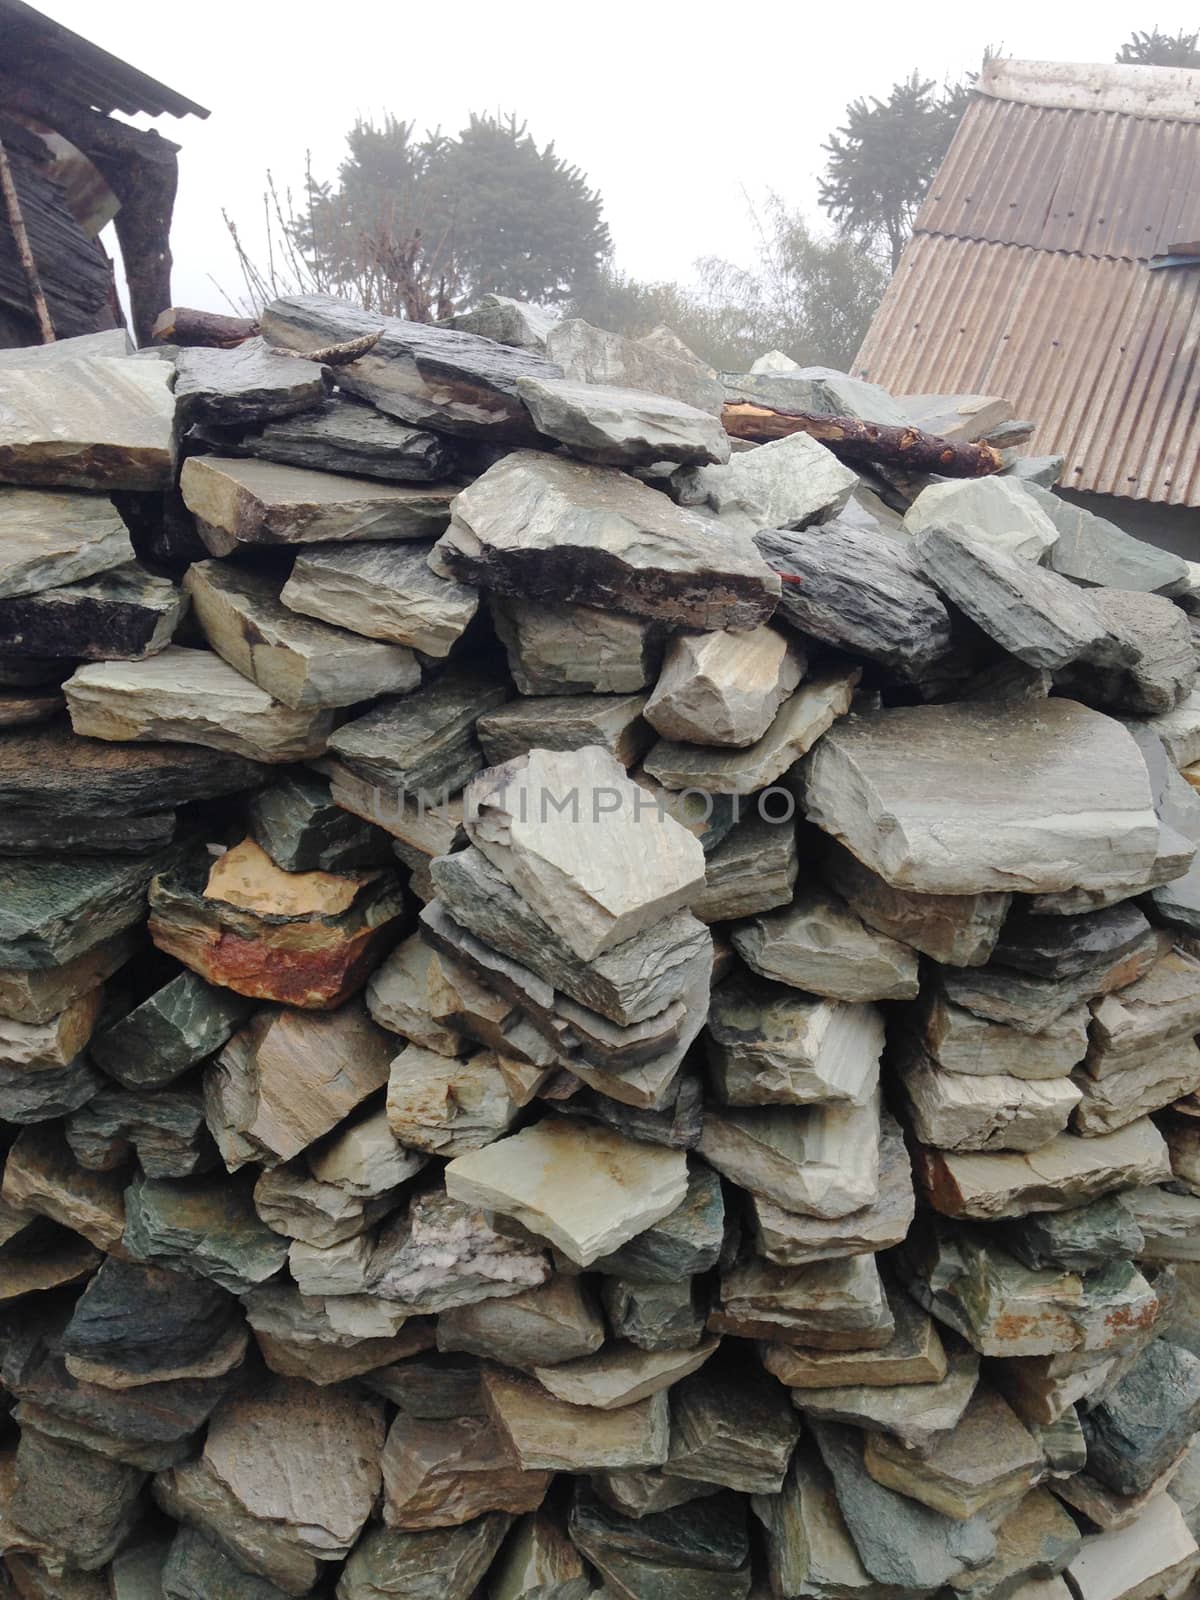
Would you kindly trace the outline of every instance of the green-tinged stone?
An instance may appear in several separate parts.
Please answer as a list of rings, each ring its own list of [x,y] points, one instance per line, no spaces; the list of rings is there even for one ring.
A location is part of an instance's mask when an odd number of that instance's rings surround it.
[[[205,1122],[201,1097],[197,1090],[140,1094],[110,1089],[98,1094],[68,1118],[64,1126],[67,1141],[80,1164],[94,1171],[109,1171],[123,1165],[134,1152],[144,1173],[153,1179],[182,1178],[211,1169],[220,1159]]]
[[[14,1491],[6,1509],[20,1527],[46,1545],[67,1564],[92,1572],[105,1565],[127,1539],[141,1513],[141,1493],[146,1475],[138,1469],[68,1445],[26,1427],[21,1436],[17,1451]]]
[[[1164,1338],[1153,1341],[1132,1369],[1081,1418],[1088,1449],[1088,1472],[1121,1495],[1135,1495],[1144,1492],[1186,1446],[1200,1421],[1200,1359]]]
[[[668,1475],[716,1484],[745,1493],[778,1493],[801,1430],[800,1420],[788,1402],[787,1393],[775,1380],[749,1363],[728,1358],[708,1365],[679,1384],[672,1397],[671,1452],[662,1470]]]
[[[1089,1204],[1062,1212],[1038,1213],[1001,1224],[999,1236],[1007,1250],[1030,1269],[1048,1268],[1083,1273],[1098,1270],[1116,1260],[1137,1258],[1144,1243],[1142,1233],[1120,1195],[1106,1196]]]
[[[168,1083],[221,1048],[250,1015],[254,1003],[230,990],[209,984],[192,972],[183,972],[93,1039],[91,1053],[97,1065],[127,1088],[156,1088]]]
[[[160,362],[141,362],[80,353],[79,358],[51,365],[44,361],[26,366],[6,366],[4,377],[4,410],[0,422],[0,479],[13,483],[62,486],[78,489],[155,491],[170,488],[174,474],[173,404],[170,369]]]
[[[161,1600],[284,1600],[286,1592],[267,1580],[246,1572],[223,1551],[194,1529],[181,1527],[176,1534],[161,1573]]]
[[[470,1600],[499,1550],[514,1518],[495,1511],[457,1528],[410,1532],[372,1526],[351,1554],[337,1586],[337,1600]]]
[[[282,1269],[287,1259],[288,1241],[263,1224],[254,1209],[250,1185],[224,1174],[170,1182],[140,1176],[126,1193],[127,1216],[124,1243],[133,1259],[202,1275],[232,1293],[241,1294],[257,1287]]]
[[[435,574],[428,564],[431,543],[371,543],[314,545],[302,549],[280,597],[289,609],[371,638],[406,646],[436,659],[447,656],[479,608],[479,590]]]
[[[149,880],[171,862],[172,852],[158,852],[151,856],[114,860],[31,858],[0,860],[0,967],[25,971],[38,971],[61,966],[139,921],[145,914]]]
[[[252,798],[247,812],[251,834],[276,864],[286,872],[322,871],[339,872],[388,864],[392,858],[389,838],[331,801],[328,783],[310,773],[290,773]]]
[[[47,589],[77,582],[132,561],[134,553],[126,526],[107,495],[57,492],[52,490],[0,487],[0,533],[3,553],[0,557],[0,599],[35,594]]]
[[[991,1560],[996,1552],[996,1538],[982,1515],[961,1522],[945,1516],[874,1481],[863,1464],[863,1434],[833,1423],[815,1422],[810,1425],[825,1465],[833,1478],[840,1509],[864,1567],[876,1581],[909,1589],[930,1591]]]
[[[644,1350],[653,1351],[695,1347],[703,1337],[705,1329],[705,1292],[693,1279],[677,1279],[668,1283],[648,1283],[605,1277],[602,1289],[602,1299],[612,1333]]]
[[[416,796],[424,793],[432,806],[442,794],[457,791],[486,764],[474,733],[475,719],[508,699],[508,688],[491,674],[464,668],[452,668],[430,684],[405,695],[389,697],[361,717],[344,724],[329,738],[329,749],[356,775]]]

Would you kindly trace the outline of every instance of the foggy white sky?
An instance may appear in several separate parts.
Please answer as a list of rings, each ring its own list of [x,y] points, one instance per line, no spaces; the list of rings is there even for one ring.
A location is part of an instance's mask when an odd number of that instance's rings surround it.
[[[978,68],[986,44],[1022,58],[1107,62],[1132,29],[1195,27],[1195,9],[1171,0],[1094,0],[1086,6],[1007,0],[998,18],[984,7],[947,0],[904,6],[867,0],[818,7],[766,0],[754,5],[606,0],[585,6],[557,0],[466,0],[422,6],[378,0],[322,0],[322,4],[225,0],[183,6],[155,0],[36,0],[46,13],[212,110],[209,120],[160,118],[152,125],[183,148],[173,235],[175,303],[229,310],[212,278],[235,295],[241,288],[220,211],[223,205],[253,239],[267,170],[299,189],[307,148],[318,176],[334,177],[354,118],[391,112],[425,127],[459,128],[471,110],[516,110],[540,142],[552,139],[602,193],[618,266],[640,278],[689,280],[695,258],[714,253],[749,264],[754,254],[754,225],[747,208],[773,190],[817,219],[816,176],[824,163],[820,145],[856,94],[882,94],[915,66],[938,80]]]

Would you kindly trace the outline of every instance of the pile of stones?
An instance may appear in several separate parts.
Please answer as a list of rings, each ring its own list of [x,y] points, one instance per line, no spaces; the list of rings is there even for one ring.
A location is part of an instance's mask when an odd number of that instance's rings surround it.
[[[1000,473],[953,482],[850,467],[804,432],[754,446],[727,437],[726,400],[905,424],[918,406],[841,375],[768,357],[751,374],[715,375],[663,329],[637,342],[494,298],[454,326],[428,328],[301,296],[268,307],[258,336],[234,348],[127,351],[112,334],[0,355],[0,1384],[0,1593],[36,1600],[879,1600],[1148,1600],[1185,1595],[1200,1569],[1200,699],[1195,683],[1200,568],[1134,540],[1051,492],[1059,463],[1019,455],[1028,428],[970,397],[940,401],[942,431],[1003,445]]]

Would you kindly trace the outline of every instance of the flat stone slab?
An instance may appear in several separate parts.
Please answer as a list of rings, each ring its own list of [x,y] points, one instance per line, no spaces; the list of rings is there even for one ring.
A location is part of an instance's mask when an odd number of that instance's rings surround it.
[[[835,669],[802,682],[796,691],[782,703],[763,736],[744,749],[724,750],[708,746],[659,740],[645,758],[644,769],[666,787],[675,790],[697,789],[712,794],[750,795],[775,783],[828,732],[835,722],[848,711],[862,671],[861,667]]]
[[[178,740],[268,763],[300,761],[323,754],[333,724],[333,710],[322,708],[293,709],[282,704],[212,652],[171,646],[142,662],[106,662],[80,667],[64,687],[73,728],[78,735],[118,742],[154,742]]]
[[[637,1403],[612,1410],[578,1406],[552,1396],[534,1379],[490,1365],[483,1372],[483,1389],[488,1412],[504,1436],[511,1452],[523,1469],[576,1473],[597,1470],[618,1470],[661,1465],[667,1459],[670,1424],[667,1397],[661,1392]]]
[[[887,1392],[896,1387],[927,1387],[939,1385],[949,1373],[948,1359],[933,1318],[902,1291],[891,1286],[886,1292],[895,1327],[889,1341],[878,1348],[829,1351],[777,1342],[759,1347],[765,1369],[793,1391],[793,1403],[802,1408],[802,1394],[810,1389],[823,1390],[841,1387],[874,1388]]]
[[[269,422],[258,432],[241,436],[237,451],[270,461],[349,476],[374,478],[396,482],[436,482],[450,475],[459,464],[459,453],[451,439],[404,425],[374,408],[340,393],[326,398],[314,409]]]
[[[279,298],[265,308],[261,320],[264,334],[271,343],[304,352],[378,333],[379,337],[367,354],[338,369],[338,387],[401,421],[453,435],[509,442],[529,442],[535,434],[529,416],[516,391],[517,380],[523,376],[561,378],[564,370],[557,363],[531,351],[512,348],[476,334],[358,310],[347,301],[324,295],[299,295]]]
[[[868,1385],[794,1389],[793,1402],[803,1415],[855,1426],[867,1433],[883,1433],[898,1440],[904,1448],[918,1453],[941,1444],[941,1437],[958,1424],[977,1386],[979,1371],[979,1357],[972,1352],[955,1355],[950,1361],[947,1373],[939,1382],[901,1383],[891,1386]]]
[[[415,1600],[469,1600],[487,1573],[514,1521],[509,1515],[495,1511],[459,1527],[412,1532],[372,1525],[351,1554],[340,1581],[344,1600],[386,1600],[407,1588]]]
[[[873,1256],[862,1255],[819,1261],[798,1269],[782,1267],[751,1258],[721,1275],[720,1304],[709,1313],[708,1326],[715,1331],[745,1338],[800,1342],[824,1348],[856,1349],[887,1344],[894,1330],[891,1313]]]
[[[686,911],[674,912],[589,961],[582,959],[516,891],[483,853],[474,847],[437,858],[431,870],[439,898],[456,921],[482,941],[527,968],[581,1004],[624,1026],[642,1021],[661,1012],[680,993],[695,957],[712,943],[707,930]]]
[[[306,410],[323,402],[328,386],[325,371],[319,364],[276,353],[261,337],[254,337],[232,348],[183,348],[176,357],[175,402],[183,428],[197,424],[252,425]]]
[[[174,858],[170,850],[134,859],[111,858],[66,860],[34,857],[6,860],[0,873],[0,969],[35,972],[61,967],[144,918],[149,881]]]
[[[690,478],[688,500],[699,495],[729,525],[755,534],[764,529],[795,529],[829,522],[845,505],[858,480],[857,475],[822,444],[802,432],[752,448],[739,450],[722,466],[701,469]]]
[[[93,1059],[108,1075],[131,1090],[160,1088],[220,1049],[249,1016],[252,1003],[226,989],[213,987],[191,972],[182,972],[95,1036],[90,1047]]]
[[[15,1021],[34,1024],[47,1022],[120,969],[138,947],[137,935],[129,928],[91,945],[59,965],[38,969],[21,970],[10,967],[0,968],[0,1013]]]
[[[1046,892],[1078,887],[1101,889],[1146,875],[1153,863],[1159,839],[1145,766],[1134,742],[1114,721],[1067,700],[1053,700],[1018,706],[966,704],[897,708],[849,718],[825,735],[806,764],[805,783],[809,818],[847,845],[856,857],[894,886],[931,894],[973,894],[991,891]],[[877,819],[889,818],[886,832]]]
[[[455,499],[453,522],[431,556],[435,571],[524,600],[596,606],[687,627],[749,629],[769,619],[778,601],[780,582],[761,560],[749,539],[731,532],[717,538],[704,520],[680,510],[661,494],[625,474],[526,451],[516,451],[495,464]]]
[[[1116,590],[1155,593],[1169,593],[1188,576],[1186,562],[1178,555],[1157,548],[1123,531],[1111,522],[1052,493],[1050,489],[1026,482],[1025,488],[1056,526],[1059,535],[1049,553],[1048,564],[1053,570],[1086,587],[1108,587]]]
[[[634,1142],[602,1130],[548,1120],[479,1151],[455,1159],[446,1169],[447,1194],[456,1199],[510,1216],[551,1241],[582,1267],[615,1249],[671,1213],[683,1201],[688,1186],[683,1153]]]
[[[467,835],[531,907],[559,934],[581,960],[591,960],[685,906],[704,881],[703,849],[696,839],[669,816],[661,815],[610,753],[595,746],[572,752],[533,751],[485,774],[466,791]]]
[[[667,648],[662,671],[646,706],[646,718],[661,737],[677,742],[746,747],[764,736],[781,704],[792,694],[806,670],[806,659],[799,647],[771,628],[761,627],[743,635],[725,632],[676,636]]]
[[[802,581],[783,583],[780,613],[806,635],[875,662],[912,682],[929,674],[952,649],[950,615],[936,589],[924,575],[909,543],[841,517],[804,531],[787,531],[771,522],[756,537],[756,546],[773,571]]]
[[[291,610],[392,645],[404,645],[436,658],[447,655],[477,611],[479,600],[477,589],[436,575],[427,562],[432,543],[403,544],[318,544],[302,549],[279,598]]]
[[[561,443],[574,458],[596,464],[629,467],[649,466],[661,461],[701,464],[729,461],[730,441],[718,417],[676,399],[640,390],[559,379],[518,378],[517,390],[540,433]]]
[[[537,1368],[549,1371],[564,1363],[568,1366],[596,1355],[604,1344],[606,1331],[599,1309],[581,1277],[557,1274],[540,1286],[447,1309],[439,1315],[437,1331],[438,1349],[444,1352],[464,1352],[522,1370]]]
[[[1114,634],[1107,620],[1085,592],[1052,571],[984,541],[952,533],[935,524],[914,538],[913,550],[925,576],[1004,650],[1031,667],[1057,671],[1076,663],[1109,668],[1133,663],[1136,651]]]
[[[843,901],[819,888],[801,891],[789,906],[735,926],[731,935],[735,948],[750,968],[765,978],[809,992],[852,1003],[915,998],[919,989],[917,956],[912,949],[869,928]]]
[[[365,638],[298,615],[281,603],[279,583],[270,576],[244,571],[214,560],[190,566],[184,581],[197,620],[210,645],[224,660],[279,702],[293,709],[349,706],[383,693],[401,694],[420,685],[420,668],[411,650]]]
[[[439,537],[448,522],[450,503],[457,491],[453,487],[395,485],[372,479],[357,479],[264,461],[193,455],[185,462],[179,483],[184,502],[196,518],[201,536],[213,555],[230,555],[240,544],[284,546],[326,541],[383,540],[429,540]]]
[[[486,763],[473,730],[478,717],[509,699],[509,687],[486,670],[466,666],[452,667],[439,677],[406,695],[382,700],[364,715],[341,725],[328,740],[329,749],[356,775],[396,793],[397,801],[407,794],[432,810],[443,796],[459,791]]]
[[[1063,1132],[1037,1151],[1026,1153],[977,1154],[922,1150],[915,1169],[932,1207],[946,1215],[984,1220],[1022,1215],[1031,1211],[1057,1211],[1077,1206],[1119,1189],[1166,1180],[1170,1170],[1166,1144],[1152,1122],[1145,1117],[1110,1134],[1084,1140]]]
[[[822,875],[828,884],[869,927],[928,956],[939,963],[969,967],[983,965],[990,957],[1013,898],[1003,891],[970,895],[923,895],[894,887],[832,839],[822,860]]]
[[[498,636],[506,649],[510,672],[521,694],[632,693],[656,681],[664,647],[659,626],[647,620],[582,605],[542,604],[494,594],[489,597],[489,609]]]
[[[554,1365],[533,1367],[534,1376],[551,1394],[574,1405],[597,1407],[602,1410],[616,1410],[667,1389],[701,1367],[717,1350],[721,1340],[714,1338],[702,1342],[696,1349],[649,1352],[616,1343],[593,1355]]]
[[[0,408],[0,481],[80,489],[154,491],[170,488],[174,474],[173,409],[169,367],[160,363],[93,357],[61,362],[5,367],[3,404]]]
[[[948,1072],[920,1053],[905,1066],[902,1076],[914,1132],[923,1143],[946,1150],[1035,1151],[1064,1130],[1083,1098],[1081,1089],[1065,1076],[1039,1082],[1000,1073],[977,1075]]]
[[[571,751],[594,745],[609,751],[624,769],[630,768],[653,740],[653,732],[643,715],[646,704],[646,695],[520,697],[478,719],[476,729],[488,765],[500,765],[534,750]]]
[[[799,871],[799,857],[796,835],[790,821],[753,814],[732,829],[707,855],[704,888],[691,903],[692,915],[709,924],[740,919],[790,904]],[[710,808],[714,818],[718,815],[714,797],[690,796],[685,792],[674,792],[674,798],[683,803],[695,798],[702,812]]]
[[[1155,1497],[1135,1520],[1125,1527],[1091,1535],[1066,1568],[1071,1593],[1081,1600],[1117,1600],[1125,1595],[1144,1596],[1173,1592],[1173,1583],[1187,1578],[1194,1570],[1199,1547],[1179,1508],[1166,1492]]]
[[[747,1213],[760,1255],[779,1266],[795,1267],[855,1255],[873,1254],[904,1242],[916,1211],[910,1159],[899,1124],[885,1109],[880,1120],[878,1194],[873,1203],[838,1219],[824,1219],[791,1211],[760,1195],[749,1195]]]
[[[132,561],[134,553],[125,524],[106,495],[0,486],[0,599],[27,595],[83,580]]]
[[[1066,1076],[1087,1051],[1089,1013],[1084,1005],[1073,1007],[1035,1034],[982,1017],[950,1001],[942,992],[928,991],[923,995],[918,1026],[922,1046],[946,1072],[979,1075],[1005,1074],[1026,1080],[1048,1080]]]
[[[79,660],[139,659],[168,645],[184,613],[187,602],[180,587],[132,562],[85,579],[34,594],[0,600],[0,650],[14,656],[45,657],[59,651]]]

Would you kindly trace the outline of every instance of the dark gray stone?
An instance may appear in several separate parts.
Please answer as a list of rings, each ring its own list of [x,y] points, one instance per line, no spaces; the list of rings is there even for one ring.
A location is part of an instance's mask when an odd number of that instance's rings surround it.
[[[627,1340],[642,1350],[653,1351],[695,1347],[705,1334],[704,1289],[693,1279],[677,1279],[670,1283],[647,1283],[615,1278],[604,1278],[602,1285],[602,1300],[613,1337]]]
[[[540,433],[563,444],[570,455],[587,462],[632,468],[647,467],[666,461],[690,464],[723,463],[729,459],[731,445],[718,417],[677,399],[639,389],[565,380],[526,377],[518,380],[518,390]]]
[[[131,1011],[93,1037],[90,1048],[93,1060],[110,1076],[129,1089],[152,1089],[165,1085],[221,1048],[251,1015],[254,1002],[232,991],[209,984],[192,972],[182,972]]]
[[[1001,647],[1029,666],[1057,671],[1077,661],[1114,669],[1131,664],[1136,658],[1135,648],[1112,632],[1103,616],[1079,588],[1023,555],[1014,554],[991,543],[932,525],[915,535],[912,549],[925,576]]]
[[[1041,1212],[1000,1224],[999,1236],[1005,1248],[1028,1268],[1087,1273],[1100,1270],[1117,1260],[1132,1260],[1140,1254],[1143,1242],[1142,1232],[1119,1196],[1106,1196],[1087,1205],[1060,1212]]]
[[[175,399],[177,420],[182,428],[198,423],[249,425],[311,409],[323,401],[328,385],[324,369],[317,364],[277,353],[261,338],[253,338],[231,349],[188,348],[180,351],[176,363]]]
[[[663,1474],[717,1484],[745,1493],[778,1493],[781,1488],[802,1427],[785,1389],[766,1373],[749,1362],[717,1359],[675,1386],[672,1396],[671,1446]]]
[[[0,740],[0,813],[19,808],[57,817],[104,818],[160,813],[178,805],[253,788],[265,778],[265,768],[240,756],[185,744],[156,743],[131,745],[76,737],[65,720],[33,731],[10,734]]]
[[[1087,1472],[1121,1496],[1133,1496],[1147,1491],[1187,1445],[1200,1420],[1200,1359],[1165,1339],[1154,1340],[1132,1369],[1083,1416],[1082,1423],[1088,1450]]]
[[[180,1527],[175,1536],[161,1574],[162,1600],[285,1600],[286,1592],[267,1580],[247,1573],[214,1544],[193,1528]]]
[[[460,1527],[420,1532],[407,1532],[371,1525],[347,1560],[338,1588],[338,1600],[470,1600],[493,1561],[514,1519],[506,1514],[492,1512]]]
[[[952,1519],[873,1481],[863,1465],[863,1434],[849,1427],[813,1420],[809,1425],[822,1457],[833,1478],[841,1511],[864,1568],[876,1582],[929,1592],[990,1560],[996,1552],[996,1541],[983,1513],[962,1522]]]
[[[110,856],[142,855],[160,850],[174,839],[177,823],[176,813],[172,811],[146,816],[57,817],[36,811],[11,809],[0,814],[0,855]]]
[[[1145,917],[1134,905],[1124,902],[1107,909],[1071,916],[1032,915],[1019,902],[1006,918],[990,959],[993,964],[1057,982],[1101,974],[1143,946],[1150,926]]]
[[[311,773],[299,772],[284,775],[279,782],[255,794],[247,808],[247,819],[252,835],[280,869],[289,872],[323,871],[337,873],[390,864],[392,855],[389,837],[333,803],[327,782]]]
[[[15,1488],[6,1511],[19,1526],[45,1544],[66,1564],[93,1572],[104,1566],[124,1543],[139,1517],[145,1472],[58,1441],[27,1427],[22,1431],[16,1455]]]
[[[0,650],[14,656],[50,657],[66,655],[78,660],[141,659],[167,646],[183,614],[187,601],[178,586],[132,562],[79,582],[33,594],[0,600]]]
[[[264,310],[261,321],[265,336],[274,344],[305,352],[378,332],[381,336],[369,352],[338,371],[338,388],[370,402],[377,409],[404,422],[450,434],[508,442],[531,440],[536,432],[515,388],[520,376],[560,378],[563,368],[532,352],[518,350],[477,335],[358,310],[345,301],[321,295],[278,298]]]
[[[199,1090],[140,1094],[111,1089],[96,1095],[68,1119],[64,1129],[67,1141],[80,1165],[91,1170],[110,1171],[124,1164],[134,1152],[144,1173],[151,1178],[180,1178],[208,1170],[217,1165],[220,1158],[206,1126]]]
[[[233,1297],[205,1279],[108,1257],[77,1304],[60,1342],[64,1354],[154,1381],[156,1374],[203,1361],[241,1326],[240,1308]]]
[[[1188,576],[1185,559],[1125,532],[1113,523],[1052,493],[1050,489],[1030,479],[1027,471],[1021,474],[1026,488],[1058,529],[1058,538],[1048,554],[1050,568],[1084,587],[1106,586],[1116,590],[1166,593]]]
[[[1114,638],[1127,645],[1134,658],[1128,666],[1104,670],[1089,666],[1074,666],[1058,676],[1057,688],[1090,705],[1144,715],[1155,715],[1170,711],[1187,695],[1196,678],[1196,658],[1188,615],[1170,599],[1159,595],[1100,588],[1089,591],[1088,598]]]
[[[406,426],[373,407],[339,394],[329,397],[315,409],[267,425],[261,432],[243,437],[238,448],[251,455],[276,462],[340,474],[403,482],[434,482],[451,475],[459,465],[461,453],[452,441],[436,434]]]
[[[843,516],[802,531],[766,530],[754,540],[766,563],[777,573],[802,580],[783,583],[780,613],[807,635],[882,665],[907,680],[921,680],[952,648],[950,615],[933,585],[924,576],[908,544],[899,538],[853,525]]]
[[[31,972],[59,966],[144,918],[150,880],[173,859],[172,851],[163,851],[130,859],[58,859],[46,857],[0,860],[0,967]]]
[[[371,782],[416,795],[426,794],[431,805],[442,792],[456,792],[486,765],[473,729],[476,717],[509,699],[508,685],[486,671],[452,667],[441,678],[406,695],[387,698],[361,717],[344,724],[331,735],[327,746],[351,771]]]
[[[138,1177],[126,1192],[126,1222],[124,1244],[134,1260],[201,1275],[233,1294],[248,1293],[281,1271],[287,1260],[290,1241],[268,1227],[257,1215],[252,1198],[252,1185],[222,1171],[219,1175],[175,1182],[157,1181],[150,1175]]]

